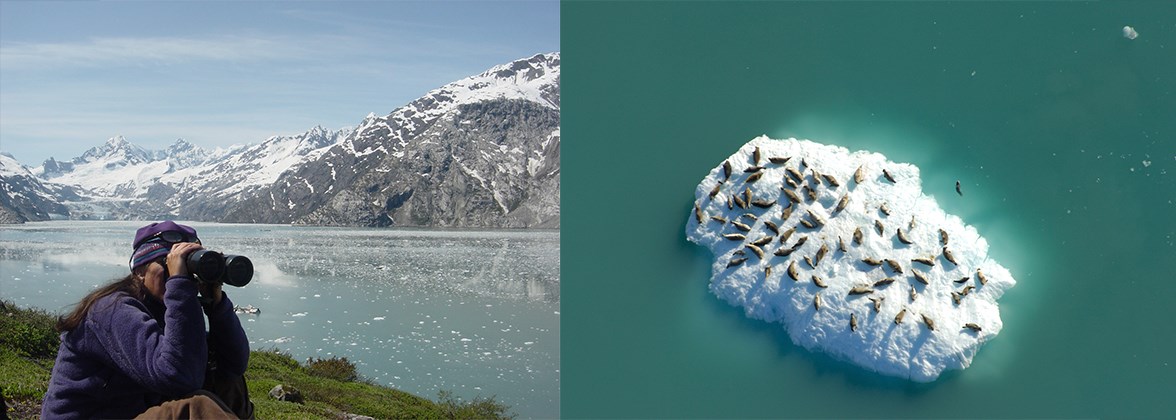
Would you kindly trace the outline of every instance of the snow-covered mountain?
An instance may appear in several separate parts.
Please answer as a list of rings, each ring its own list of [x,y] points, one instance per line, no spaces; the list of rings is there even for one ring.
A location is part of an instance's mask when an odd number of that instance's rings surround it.
[[[5,154],[0,154],[0,223],[21,223],[31,220],[47,220],[51,218],[66,218],[69,214],[68,209],[60,203],[62,197],[70,197],[75,195],[72,190],[56,185],[46,185],[27,168],[12,157]]]
[[[242,222],[463,227],[559,227],[559,53],[542,54],[494,67],[482,73],[438,88],[385,116],[368,115],[349,137],[322,153],[320,157],[292,169],[267,188],[241,200],[188,207],[188,216],[201,219],[222,213],[227,221]]]
[[[382,226],[510,227],[559,227],[559,52],[517,60],[438,88],[382,117],[370,113],[355,129],[328,130],[318,126],[296,136],[273,136],[259,144],[207,151],[181,139],[164,151],[145,150],[118,136],[66,163],[50,159],[31,172],[52,185],[73,185],[82,193],[64,201],[73,218],[151,219],[165,217],[210,221]]]

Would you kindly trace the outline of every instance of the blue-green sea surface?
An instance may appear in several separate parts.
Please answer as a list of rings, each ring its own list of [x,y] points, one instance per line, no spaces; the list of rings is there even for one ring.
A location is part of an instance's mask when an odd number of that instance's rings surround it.
[[[1176,2],[572,2],[562,5],[565,145],[563,211],[565,294],[563,416],[568,417],[1168,417],[1176,412],[1176,337],[1169,293],[1176,270],[1176,14]],[[979,350],[970,367],[924,384],[882,376],[792,344],[782,326],[753,320],[707,292],[711,254],[685,240],[683,232],[698,181],[742,144],[763,133],[775,138],[797,137],[876,153],[920,167],[924,191],[987,238],[990,256],[1011,271],[1018,283],[999,300],[1004,330]],[[1121,36],[1125,24],[1139,31],[1137,40]]]

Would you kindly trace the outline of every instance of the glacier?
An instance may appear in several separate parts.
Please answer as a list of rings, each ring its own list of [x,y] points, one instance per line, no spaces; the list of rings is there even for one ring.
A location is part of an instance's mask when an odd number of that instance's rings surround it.
[[[687,239],[712,251],[710,291],[732,305],[742,307],[747,317],[782,324],[794,343],[811,351],[822,351],[872,371],[920,382],[934,381],[945,369],[966,369],[982,344],[996,336],[1003,327],[996,300],[1016,283],[1010,272],[988,256],[988,242],[958,217],[944,212],[934,198],[922,192],[919,168],[911,164],[891,162],[882,154],[794,139],[779,140],[761,136],[743,145],[739,150],[710,171],[695,190],[695,201],[685,228]]]

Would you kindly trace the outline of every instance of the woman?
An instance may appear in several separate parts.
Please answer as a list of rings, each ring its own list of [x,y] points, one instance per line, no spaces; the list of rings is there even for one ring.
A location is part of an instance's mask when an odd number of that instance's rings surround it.
[[[42,418],[251,418],[253,409],[243,378],[249,355],[248,342],[230,300],[221,290],[220,284],[198,281],[190,276],[185,263],[187,255],[202,248],[195,229],[166,220],[140,228],[135,237],[130,265],[130,274],[85,296],[71,313],[59,319],[57,328],[61,333],[61,344],[42,409]],[[205,331],[204,315],[208,318],[209,332]]]

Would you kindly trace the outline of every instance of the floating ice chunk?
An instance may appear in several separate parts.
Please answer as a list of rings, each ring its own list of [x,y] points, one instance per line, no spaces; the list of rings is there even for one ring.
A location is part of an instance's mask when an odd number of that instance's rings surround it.
[[[1138,34],[1134,28],[1130,26],[1123,26],[1122,33],[1125,38],[1133,40],[1137,38]]]
[[[1003,327],[996,300],[1016,283],[1009,271],[987,256],[988,244],[973,227],[940,209],[935,199],[922,193],[918,167],[889,161],[883,155],[795,139],[775,140],[762,136],[749,142],[708,174],[697,187],[695,204],[685,228],[688,240],[707,247],[715,256],[709,290],[731,304],[743,307],[747,317],[782,323],[795,343],[808,349],[824,351],[879,373],[925,382],[935,380],[945,369],[966,369],[981,344],[997,335]]]

